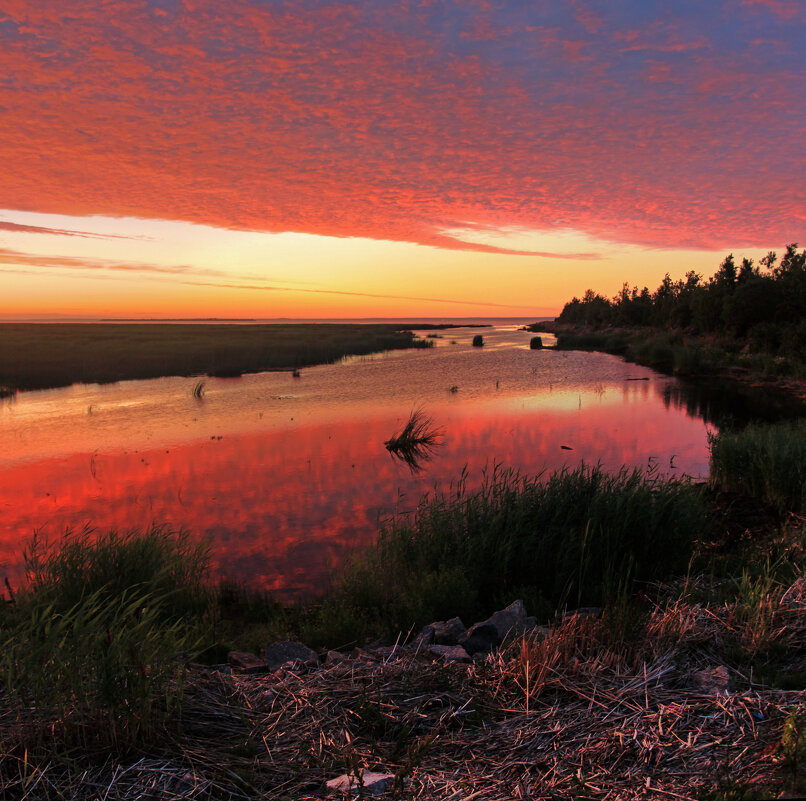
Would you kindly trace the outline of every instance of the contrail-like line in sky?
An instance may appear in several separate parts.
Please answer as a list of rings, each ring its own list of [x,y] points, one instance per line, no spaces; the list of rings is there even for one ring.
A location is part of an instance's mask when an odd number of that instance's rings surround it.
[[[486,301],[471,301],[396,295],[367,293],[325,289],[307,289],[261,285],[182,281],[176,283],[194,286],[283,292],[295,292],[372,298],[379,299],[393,299],[475,306],[494,307],[513,309],[523,308],[523,305],[494,303]]]

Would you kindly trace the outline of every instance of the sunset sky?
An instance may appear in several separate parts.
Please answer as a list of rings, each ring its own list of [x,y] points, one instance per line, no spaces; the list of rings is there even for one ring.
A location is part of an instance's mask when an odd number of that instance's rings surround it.
[[[709,276],[728,252],[754,257],[806,239],[806,7],[804,0],[453,0],[293,0],[62,0],[2,0],[0,15],[0,317],[438,317],[551,315],[589,286],[612,296],[625,281],[654,289],[668,270],[675,279],[691,268]]]

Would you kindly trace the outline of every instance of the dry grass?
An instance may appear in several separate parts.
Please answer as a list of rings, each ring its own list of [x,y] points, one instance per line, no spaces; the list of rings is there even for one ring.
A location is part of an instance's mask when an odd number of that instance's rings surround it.
[[[765,789],[762,797],[775,797],[786,789],[803,790],[802,779],[781,772],[781,737],[787,714],[804,707],[806,692],[768,689],[751,681],[752,658],[742,663],[730,655],[729,645],[753,636],[757,618],[738,602],[713,606],[691,603],[682,598],[648,612],[643,636],[630,643],[614,637],[606,619],[566,617],[545,636],[535,634],[515,639],[503,651],[469,665],[440,663],[410,647],[371,652],[315,669],[298,667],[260,675],[229,674],[199,667],[191,670],[181,737],[169,753],[81,768],[67,759],[36,761],[27,754],[5,751],[0,756],[0,798],[323,799],[325,781],[347,771],[382,770],[396,774],[398,786],[385,797],[458,801],[526,798],[695,799],[723,784]],[[806,642],[806,583],[801,579],[774,597],[765,636],[795,659],[803,659]]]

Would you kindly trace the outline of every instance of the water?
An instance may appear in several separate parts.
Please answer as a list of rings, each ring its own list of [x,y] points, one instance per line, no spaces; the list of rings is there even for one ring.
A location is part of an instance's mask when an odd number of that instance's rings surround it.
[[[291,599],[316,593],[350,547],[374,540],[381,519],[413,510],[423,493],[448,487],[467,467],[470,484],[479,482],[483,470],[497,463],[531,474],[585,461],[612,469],[634,465],[701,480],[708,472],[707,434],[714,429],[714,403],[674,379],[605,354],[528,349],[531,335],[511,324],[489,329],[464,328],[440,332],[436,348],[347,359],[341,364],[303,369],[299,379],[286,372],[250,375],[237,379],[206,379],[203,398],[193,398],[194,378],[168,378],[23,393],[0,404],[0,571],[15,579],[20,575],[22,546],[35,530],[52,539],[68,528],[127,529],[157,522],[185,528],[212,541],[216,571]],[[432,460],[416,473],[387,453],[383,442],[401,429],[413,408],[423,408],[443,434]],[[484,335],[484,348],[469,345],[477,332]]]

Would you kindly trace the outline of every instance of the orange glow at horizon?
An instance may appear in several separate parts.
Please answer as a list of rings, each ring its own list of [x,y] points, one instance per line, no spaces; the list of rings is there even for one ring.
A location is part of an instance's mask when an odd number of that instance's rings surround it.
[[[592,288],[612,296],[625,281],[654,289],[667,271],[676,276],[692,268],[709,276],[724,255],[717,251],[662,251],[601,241],[578,232],[535,232],[523,229],[484,233],[456,229],[452,235],[516,246],[542,254],[529,256],[454,250],[390,241],[237,231],[181,222],[93,217],[82,218],[0,211],[0,229],[5,247],[0,248],[0,320],[49,317],[214,318],[530,317],[555,316],[570,298]],[[758,260],[767,250],[760,249],[742,253]],[[11,224],[2,232],[3,220]]]

